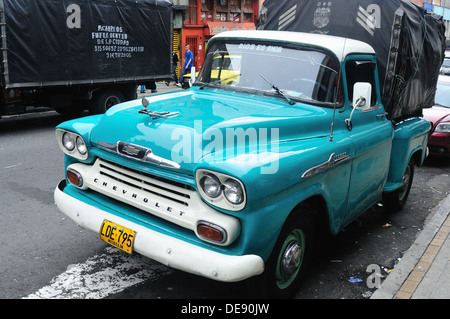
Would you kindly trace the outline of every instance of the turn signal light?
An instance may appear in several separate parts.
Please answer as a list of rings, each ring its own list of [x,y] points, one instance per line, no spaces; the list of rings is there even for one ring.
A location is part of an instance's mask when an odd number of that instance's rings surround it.
[[[83,184],[83,179],[80,173],[72,169],[68,169],[67,172],[67,178],[71,184],[76,185],[74,186],[81,187]]]
[[[208,223],[199,223],[197,227],[197,232],[199,236],[206,240],[215,242],[220,243],[224,242],[226,239],[226,233],[224,229],[216,225]]]

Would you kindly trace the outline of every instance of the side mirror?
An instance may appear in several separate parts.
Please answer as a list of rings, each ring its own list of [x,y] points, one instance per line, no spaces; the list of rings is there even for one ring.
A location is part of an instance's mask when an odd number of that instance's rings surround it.
[[[352,118],[353,114],[356,109],[363,111],[369,109],[371,105],[371,98],[372,86],[370,83],[362,82],[358,82],[354,84],[353,91],[353,109],[351,113],[349,118],[345,120],[348,130],[351,131],[353,126],[352,125]]]
[[[354,84],[353,91],[353,108],[356,109],[363,110],[367,110],[371,105],[371,100],[372,86],[370,83],[362,82],[358,82]]]
[[[191,77],[189,81],[189,86],[191,87],[195,81],[196,79],[196,69],[193,65],[193,67],[191,67]]]

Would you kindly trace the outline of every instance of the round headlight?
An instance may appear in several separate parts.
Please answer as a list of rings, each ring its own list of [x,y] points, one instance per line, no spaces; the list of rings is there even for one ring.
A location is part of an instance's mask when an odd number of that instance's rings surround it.
[[[206,174],[200,181],[200,185],[206,195],[212,198],[217,198],[221,193],[221,184],[219,180],[216,176],[211,174]]]
[[[237,181],[231,179],[227,179],[223,184],[224,190],[224,195],[227,200],[231,203],[235,205],[237,205],[241,204],[244,200],[244,194],[243,190],[241,186]]]
[[[73,151],[75,147],[75,142],[74,138],[71,133],[65,132],[62,137],[62,143],[65,148],[69,151]]]
[[[87,153],[87,149],[86,145],[84,141],[81,137],[77,137],[76,142],[76,146],[78,151],[81,155],[85,155]]]

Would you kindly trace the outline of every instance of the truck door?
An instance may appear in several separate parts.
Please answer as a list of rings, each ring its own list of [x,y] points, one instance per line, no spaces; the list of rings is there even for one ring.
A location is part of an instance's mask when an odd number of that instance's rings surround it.
[[[348,101],[350,101],[350,106],[346,111],[351,119],[347,126],[354,150],[349,189],[347,214],[343,224],[347,224],[376,203],[381,197],[383,188],[387,179],[391,154],[391,147],[393,135],[393,128],[391,124],[386,118],[384,108],[381,103],[380,98],[375,58],[365,59],[354,57],[345,62],[345,76],[347,87]],[[354,84],[358,82],[370,83],[372,87],[371,100],[365,103],[370,103],[370,107],[363,111],[355,110],[351,116]]]

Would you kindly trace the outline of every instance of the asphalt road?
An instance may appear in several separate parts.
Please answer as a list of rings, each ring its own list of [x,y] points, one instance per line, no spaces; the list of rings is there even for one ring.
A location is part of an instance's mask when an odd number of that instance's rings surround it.
[[[219,299],[252,298],[246,293],[245,283],[223,284],[171,269],[142,257],[125,255],[98,239],[98,235],[81,229],[56,209],[53,200],[53,190],[63,177],[63,156],[54,138],[54,127],[65,119],[53,111],[0,119],[0,299],[38,298],[100,298],[121,299],[125,298],[176,299]],[[381,206],[377,205],[349,226],[344,232],[333,238],[324,237],[296,298],[303,299],[365,299],[377,288],[368,288],[367,281],[369,274],[365,271],[369,265],[378,265],[382,271],[378,274],[382,280],[395,265],[419,234],[428,216],[450,190],[450,161],[429,159],[424,167],[417,168],[409,200],[402,212],[392,215],[386,214]],[[351,278],[360,280],[360,282],[348,282]]]

